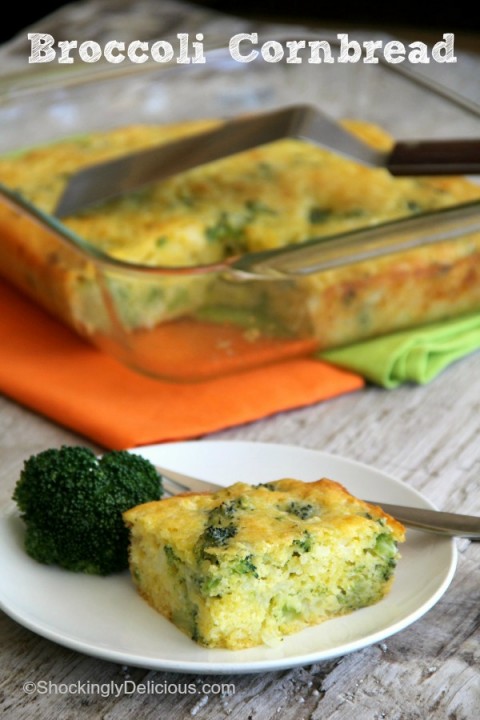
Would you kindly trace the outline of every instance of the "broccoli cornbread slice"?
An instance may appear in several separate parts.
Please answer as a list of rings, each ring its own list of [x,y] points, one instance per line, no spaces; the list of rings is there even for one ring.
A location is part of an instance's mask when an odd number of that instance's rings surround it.
[[[397,543],[404,540],[404,527],[380,509],[356,498],[338,483],[325,479],[310,483],[292,479],[281,480],[256,486],[238,483],[212,494],[178,496],[137,506],[124,513],[124,521],[130,529],[130,567],[133,580],[140,594],[158,611],[203,646],[238,649],[269,643],[305,627],[377,602],[385,595],[389,588],[398,556]]]

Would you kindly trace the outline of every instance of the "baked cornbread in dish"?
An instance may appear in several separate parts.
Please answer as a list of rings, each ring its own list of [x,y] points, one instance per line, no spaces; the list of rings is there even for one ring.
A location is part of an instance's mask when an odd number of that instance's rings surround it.
[[[38,208],[46,222],[30,217],[7,199],[0,204],[0,272],[72,327],[129,364],[164,378],[195,379],[264,362],[287,355],[335,347],[395,330],[465,313],[480,308],[480,234],[472,234],[365,262],[303,276],[272,280],[235,281],[215,269],[215,264],[228,257],[315,241],[361,227],[373,226],[480,198],[480,187],[460,177],[394,178],[384,169],[366,167],[327,150],[298,140],[283,140],[199,167],[57,222],[50,216],[70,174],[87,165],[214,127],[219,120],[195,120],[176,124],[131,126],[81,136],[0,159],[0,184],[21,196],[29,206]],[[392,142],[383,130],[361,121],[346,121],[347,128],[375,147],[386,149]],[[184,366],[166,348],[192,346]],[[127,265],[109,264],[108,257]]]
[[[338,483],[326,478],[309,484],[292,478],[255,486],[238,483],[212,494],[178,496],[137,506],[124,513],[124,521],[130,529],[130,567],[133,581],[144,599],[195,641],[207,647],[237,649],[272,643],[303,628],[377,602],[388,592],[398,557],[397,544],[404,540],[404,527],[377,507],[356,498]]]
[[[333,235],[361,226],[376,224],[480,197],[480,189],[461,178],[394,178],[386,170],[367,167],[326,149],[299,140],[285,139],[183,173],[65,219],[64,223],[79,236],[110,255],[124,260],[160,266],[189,266],[214,262],[232,254],[273,249],[324,235]],[[0,160],[0,182],[17,191],[35,206],[47,213],[53,212],[68,177],[80,168],[137,150],[161,144],[215,127],[219,121],[207,120],[160,126],[133,126],[84,136],[34,149]],[[346,127],[366,142],[380,149],[389,149],[391,142],[389,136],[377,126],[358,121],[345,121]]]

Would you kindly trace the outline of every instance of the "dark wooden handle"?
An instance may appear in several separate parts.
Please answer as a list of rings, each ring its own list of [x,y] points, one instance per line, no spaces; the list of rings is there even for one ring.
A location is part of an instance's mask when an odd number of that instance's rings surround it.
[[[480,174],[480,139],[465,139],[463,140],[406,141],[397,143],[390,155],[387,164],[389,171],[394,175],[423,175]]]

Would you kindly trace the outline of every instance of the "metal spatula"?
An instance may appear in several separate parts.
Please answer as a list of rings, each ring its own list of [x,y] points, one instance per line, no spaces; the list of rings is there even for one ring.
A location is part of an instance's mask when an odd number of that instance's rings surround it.
[[[327,147],[339,153],[353,158],[365,164],[385,168],[395,175],[480,174],[480,139],[462,140],[409,141],[396,143],[392,151],[387,153],[373,149],[356,138],[313,106],[293,106],[265,113],[252,115],[229,121],[217,129],[193,135],[177,141],[126,155],[117,159],[90,166],[73,175],[69,181],[55,211],[57,218],[71,215],[89,206],[195,167],[245,150],[284,138],[296,138]]]

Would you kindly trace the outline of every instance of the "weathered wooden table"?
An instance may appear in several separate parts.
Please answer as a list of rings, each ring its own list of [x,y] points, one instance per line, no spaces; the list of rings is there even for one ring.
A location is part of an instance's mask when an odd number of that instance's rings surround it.
[[[247,719],[306,718],[393,720],[476,720],[480,714],[480,649],[479,626],[480,586],[480,544],[458,540],[459,562],[453,582],[438,604],[414,624],[385,641],[331,661],[284,671],[248,675],[188,676],[123,666],[86,656],[47,641],[0,613],[1,696],[0,711],[8,720],[99,718],[140,718],[187,717]],[[439,506],[449,510],[480,515],[480,357],[477,353],[454,365],[430,385],[386,391],[374,387],[324,403],[286,413],[204,438],[287,443],[324,450],[367,463],[396,477],[425,494]],[[0,511],[7,505],[24,460],[33,453],[59,444],[90,444],[82,438],[5,398],[0,401]],[[120,28],[116,7],[126,12],[129,3],[108,1],[78,4],[48,27],[69,29],[68,37],[88,37],[110,17]],[[16,67],[22,66],[22,44],[19,40],[2,57]],[[147,682],[170,687],[170,693],[146,693],[130,689]],[[139,23],[146,8],[158,5],[139,2],[134,16]],[[117,695],[101,689],[116,683],[129,689]],[[170,28],[174,25],[174,4],[167,3]],[[195,683],[195,695],[182,692],[185,683]],[[140,26],[134,24],[129,28],[134,37]],[[84,692],[86,686],[97,686],[97,691]],[[194,15],[200,24],[206,16]]]

